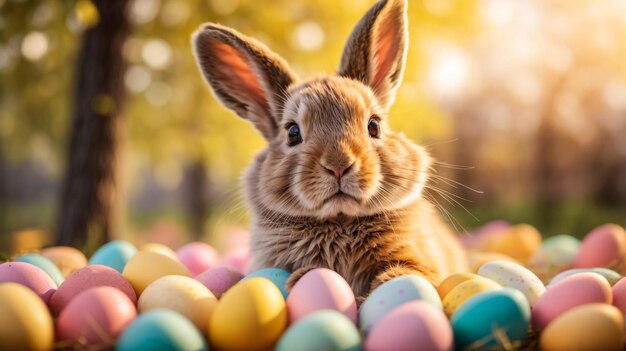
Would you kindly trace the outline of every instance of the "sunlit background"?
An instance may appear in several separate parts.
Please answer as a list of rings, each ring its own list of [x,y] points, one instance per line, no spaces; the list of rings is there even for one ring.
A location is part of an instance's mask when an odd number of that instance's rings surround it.
[[[494,218],[534,224],[546,235],[566,233],[580,236],[603,222],[626,223],[626,1],[516,0],[409,0],[410,50],[403,84],[390,115],[391,125],[427,147],[439,162],[429,192],[453,226],[462,232]],[[122,48],[127,67],[123,77],[126,93],[119,155],[121,197],[115,201],[122,214],[118,237],[138,242],[159,241],[174,246],[197,237],[218,246],[227,245],[225,233],[243,232],[248,220],[238,183],[241,171],[265,143],[253,127],[217,104],[199,74],[191,52],[189,35],[204,21],[220,22],[261,40],[287,60],[302,79],[321,72],[332,73],[338,65],[341,49],[354,24],[375,1],[371,0],[133,0],[129,4],[127,13],[132,29]],[[23,240],[50,242],[57,219],[60,189],[65,172],[77,52],[82,34],[100,22],[98,11],[90,0],[58,1],[0,0],[0,253]]]

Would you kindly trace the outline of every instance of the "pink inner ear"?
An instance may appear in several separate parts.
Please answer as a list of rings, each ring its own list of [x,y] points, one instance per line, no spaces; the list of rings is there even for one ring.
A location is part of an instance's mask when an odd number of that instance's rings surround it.
[[[402,35],[401,30],[399,27],[398,21],[394,21],[392,16],[385,16],[384,20],[376,28],[373,40],[373,79],[371,83],[377,90],[384,87],[386,80],[397,62],[400,46],[402,39],[399,35]]]
[[[214,50],[215,56],[220,64],[216,66],[220,72],[223,84],[227,84],[229,89],[235,92],[238,92],[242,101],[249,101],[251,100],[266,111],[270,111],[264,90],[257,76],[251,66],[246,60],[244,56],[231,46],[221,41],[215,41],[211,43]]]

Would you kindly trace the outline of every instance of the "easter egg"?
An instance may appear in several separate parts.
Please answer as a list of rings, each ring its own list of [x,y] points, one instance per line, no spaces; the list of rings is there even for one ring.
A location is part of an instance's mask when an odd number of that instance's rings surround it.
[[[148,243],[140,247],[139,251],[144,251],[158,253],[169,257],[177,261],[178,261],[178,257],[176,253],[170,248],[167,246],[163,244],[157,243]]]
[[[518,263],[518,261],[504,254],[491,252],[470,252],[468,256],[468,266],[470,267],[470,271],[475,273],[478,272],[479,268],[486,263],[492,261],[508,261]]]
[[[121,290],[108,286],[99,286],[84,291],[70,301],[68,305],[61,311],[57,323],[57,334],[60,341],[73,344],[81,344],[87,347],[105,349],[113,346],[114,342],[124,329],[137,315],[134,303]]]
[[[42,270],[36,266],[28,263],[20,262],[7,262],[0,265],[0,283],[7,282],[14,282],[25,286],[34,291],[47,305],[57,288],[56,285],[50,276]]]
[[[143,292],[140,297],[138,303],[138,308],[141,313],[152,309],[165,308],[175,311],[186,317],[196,325],[203,333],[208,333],[208,323],[217,303],[217,298],[203,285],[199,282],[191,278],[182,276],[172,275],[160,278],[151,283]]]
[[[110,286],[118,289],[126,295],[133,304],[136,304],[137,298],[135,291],[129,282],[123,278],[121,274],[114,269],[110,267],[102,265],[89,265],[78,270],[69,275],[57,290],[50,300],[49,306],[56,316],[63,310],[72,299],[80,294],[84,291],[97,286]]]
[[[517,224],[509,228],[507,232],[501,235],[495,236],[483,242],[480,248],[482,251],[502,253],[511,257],[521,262],[525,262],[533,256],[538,250],[541,245],[541,234],[533,226],[526,224]]]
[[[378,351],[393,350],[400,351],[407,350],[450,351],[454,350],[453,332],[445,315],[440,309],[425,301],[411,301],[397,307],[382,317],[380,321],[372,327],[365,341],[364,351]]]
[[[157,252],[145,251],[139,251],[129,260],[124,269],[122,275],[126,279],[131,283],[137,295],[141,295],[144,289],[151,283],[159,278],[169,275],[173,275],[190,276],[188,270],[180,263],[175,259]]]
[[[241,247],[232,250],[226,254],[222,262],[223,265],[231,266],[236,269],[243,274],[247,274],[250,264],[250,252],[248,247]]]
[[[58,287],[62,283],[64,279],[63,275],[55,264],[47,258],[41,255],[32,253],[30,254],[26,254],[21,256],[14,261],[19,262],[23,262],[32,264],[36,266],[41,269],[49,275]]]
[[[331,351],[357,351],[361,350],[361,340],[359,332],[353,322],[343,314],[339,312],[331,310],[322,310],[311,313],[299,320],[287,329],[279,341],[276,347],[275,351],[289,351],[293,350],[308,351],[326,350]]]
[[[626,233],[623,227],[613,224],[607,224],[596,228],[586,235],[581,243],[579,251],[574,260],[573,264],[573,268],[613,267],[621,263],[626,255]]]
[[[88,261],[84,254],[76,248],[64,246],[56,246],[43,249],[40,254],[53,262],[65,277],[77,270],[87,265]]]
[[[621,310],[623,314],[626,314],[626,279],[622,279],[616,283],[612,288],[612,292],[613,298],[612,304],[616,307]]]
[[[539,250],[532,259],[533,263],[552,266],[557,268],[566,267],[572,264],[573,260],[579,250],[580,245],[580,241],[571,235],[557,235],[544,239]]]
[[[471,273],[456,273],[449,276],[442,281],[437,287],[437,291],[442,301],[448,293],[455,287],[461,283],[468,280],[479,277],[478,275]]]
[[[178,259],[190,272],[194,276],[200,274],[208,269],[216,266],[219,262],[219,254],[215,249],[207,244],[200,242],[192,242],[181,247],[176,252]]]
[[[489,241],[493,236],[497,236],[507,232],[511,225],[509,222],[501,220],[495,220],[487,223],[472,231],[469,235],[465,235],[460,237],[462,243],[465,248],[472,249],[476,249],[481,246],[483,241]]]
[[[133,321],[127,327],[123,332],[117,343],[116,350],[121,351],[152,350],[189,351],[205,351],[208,349],[204,338],[194,325],[188,319],[173,311],[165,309],[156,309],[141,314]]]
[[[580,273],[587,272],[596,273],[604,277],[609,283],[612,286],[618,282],[622,278],[620,274],[610,269],[606,268],[582,268],[577,269],[572,269],[564,271],[558,274],[550,280],[550,285],[554,284],[560,281],[569,276]]]
[[[237,284],[223,294],[213,313],[209,325],[209,334],[212,345],[221,350],[264,350],[269,349],[277,342],[287,325],[287,314],[285,302],[280,291],[272,282],[265,278],[257,277]]]
[[[507,340],[513,343],[525,340],[528,336],[530,309],[527,300],[523,294],[517,290],[506,288],[484,292],[471,298],[459,308],[450,320],[454,335],[455,347],[460,350],[466,349],[471,345],[473,349],[491,349],[497,346],[501,337],[497,333],[503,333]]]
[[[210,269],[196,276],[195,279],[205,286],[213,293],[216,298],[220,299],[223,293],[225,292],[238,282],[244,277],[240,272],[233,268],[228,266],[222,266]]]
[[[125,266],[132,256],[136,255],[137,249],[133,244],[126,241],[120,240],[114,240],[100,247],[92,256],[89,261],[89,264],[94,265],[103,265],[108,266],[116,270],[120,273],[122,273]]]
[[[263,268],[248,275],[242,280],[245,281],[254,277],[262,277],[266,278],[276,285],[280,290],[284,298],[287,299],[288,293],[285,284],[289,278],[291,274],[287,271],[279,268]]]
[[[433,305],[438,309],[442,308],[441,300],[434,286],[426,279],[418,275],[411,274],[397,277],[386,282],[374,289],[360,307],[359,319],[359,323],[362,329],[367,332],[373,326],[385,315],[401,304],[415,300],[422,300]]]
[[[357,309],[354,295],[348,283],[337,273],[331,270],[324,268],[318,268],[310,271],[303,275],[296,283],[293,287],[286,301],[288,309],[290,323],[294,322],[308,314],[321,309],[329,309],[338,311],[344,314],[355,323],[357,319]]]
[[[590,351],[601,350],[621,350],[624,343],[624,318],[621,312],[616,308],[607,304],[593,303],[574,308],[564,313],[549,324],[542,333],[540,339],[540,347],[542,351],[581,351],[586,350]]]
[[[595,273],[590,273],[586,272],[576,274],[565,278],[557,283],[550,285],[544,294],[538,298],[533,306],[532,317],[532,324],[534,328],[541,329],[545,328],[553,320],[565,312],[573,308],[584,304],[595,303],[604,303],[611,304],[612,300],[612,294],[611,287],[605,278]]]
[[[470,298],[482,292],[501,289],[502,287],[497,283],[484,277],[479,277],[462,282],[450,291],[443,300],[443,310],[447,316],[452,316],[458,308],[464,304]]]
[[[502,286],[512,288],[521,291],[526,297],[531,307],[538,297],[542,295],[546,290],[544,285],[536,275],[524,267],[518,264],[506,261],[492,261],[484,264],[479,270],[477,274],[494,281]]]
[[[54,328],[52,319],[44,302],[30,289],[20,284],[8,282],[0,284],[0,351],[40,350],[43,351],[52,350],[54,341]]]

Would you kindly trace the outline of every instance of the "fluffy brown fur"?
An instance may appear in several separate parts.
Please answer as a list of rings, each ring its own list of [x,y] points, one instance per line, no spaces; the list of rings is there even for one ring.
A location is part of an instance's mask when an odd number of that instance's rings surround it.
[[[246,172],[244,185],[247,201],[252,211],[252,244],[253,268],[278,267],[294,272],[288,284],[292,284],[310,268],[326,267],[336,271],[348,281],[357,296],[366,296],[372,288],[398,275],[414,273],[422,275],[436,284],[446,275],[465,270],[465,256],[456,238],[441,220],[431,204],[422,197],[422,191],[427,180],[430,158],[424,149],[408,140],[403,134],[391,131],[386,122],[386,116],[402,77],[407,45],[405,0],[382,0],[375,4],[357,25],[346,44],[338,73],[334,76],[324,75],[299,83],[284,61],[260,43],[231,29],[213,24],[204,25],[193,37],[194,50],[201,70],[217,98],[241,117],[250,120],[270,143],[261,151]],[[295,124],[300,127],[302,142],[296,145],[288,145],[288,130]],[[373,136],[367,128],[373,118],[380,123],[380,134]]]

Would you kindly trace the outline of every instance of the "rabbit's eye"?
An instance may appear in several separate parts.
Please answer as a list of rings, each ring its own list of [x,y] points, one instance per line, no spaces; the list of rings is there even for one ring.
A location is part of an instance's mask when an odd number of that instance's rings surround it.
[[[379,138],[380,136],[380,125],[378,119],[375,117],[371,117],[368,123],[368,129],[369,135],[373,138]]]
[[[302,142],[302,138],[300,132],[299,126],[297,124],[293,123],[288,128],[288,145],[290,146],[294,146],[301,143]]]

